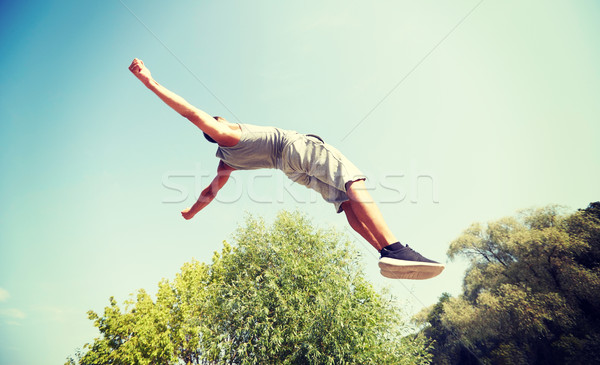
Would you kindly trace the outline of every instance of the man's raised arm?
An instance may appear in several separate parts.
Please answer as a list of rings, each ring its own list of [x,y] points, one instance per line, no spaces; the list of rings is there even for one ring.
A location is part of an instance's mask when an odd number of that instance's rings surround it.
[[[145,86],[153,92],[164,102],[181,115],[189,120],[204,132],[212,136],[218,136],[223,133],[223,127],[211,116],[205,112],[193,106],[183,98],[161,85],[153,79],[149,70],[144,64],[143,61],[135,58],[129,67],[129,69]]]

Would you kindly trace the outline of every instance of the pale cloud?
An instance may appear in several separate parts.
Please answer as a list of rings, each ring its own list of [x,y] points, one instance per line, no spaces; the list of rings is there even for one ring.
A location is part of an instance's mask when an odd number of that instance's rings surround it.
[[[0,302],[3,302],[7,300],[10,296],[9,292],[6,290],[2,288],[0,288]]]
[[[14,308],[0,308],[0,316],[6,317],[14,319],[22,319],[26,318],[26,314],[22,311],[18,309]]]
[[[52,321],[64,322],[67,316],[74,312],[71,310],[61,308],[52,306],[35,306],[30,308],[37,313],[41,314],[45,320]]]

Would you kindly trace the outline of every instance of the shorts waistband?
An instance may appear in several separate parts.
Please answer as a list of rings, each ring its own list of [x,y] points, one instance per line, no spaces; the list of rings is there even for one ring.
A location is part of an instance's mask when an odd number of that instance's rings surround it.
[[[304,134],[308,137],[313,137],[317,139],[323,143],[325,143],[323,139],[319,136],[314,134]]]

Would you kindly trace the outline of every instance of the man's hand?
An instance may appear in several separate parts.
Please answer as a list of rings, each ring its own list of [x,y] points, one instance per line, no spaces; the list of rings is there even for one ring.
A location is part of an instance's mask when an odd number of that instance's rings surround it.
[[[182,216],[187,220],[189,220],[195,216],[196,212],[192,212],[191,209],[192,208],[188,208],[181,211]]]
[[[129,67],[129,69],[144,85],[148,85],[148,84],[152,78],[149,69],[144,65],[143,61],[136,58],[135,58]]]

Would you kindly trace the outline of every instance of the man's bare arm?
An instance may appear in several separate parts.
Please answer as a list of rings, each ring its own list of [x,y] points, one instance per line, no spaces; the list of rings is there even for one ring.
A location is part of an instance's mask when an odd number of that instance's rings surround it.
[[[222,134],[228,132],[214,118],[207,113],[193,106],[182,97],[174,93],[158,83],[153,79],[149,70],[144,64],[143,61],[135,58],[129,67],[129,69],[145,86],[153,92],[164,102],[181,115],[189,120],[204,132],[216,139]]]
[[[181,212],[183,217],[187,220],[193,218],[196,214],[210,203],[216,196],[218,192],[225,184],[228,180],[230,175],[235,169],[227,165],[221,160],[217,169],[217,176],[213,180],[209,186],[204,189],[195,204],[190,208],[186,209]]]

